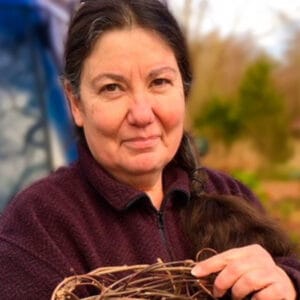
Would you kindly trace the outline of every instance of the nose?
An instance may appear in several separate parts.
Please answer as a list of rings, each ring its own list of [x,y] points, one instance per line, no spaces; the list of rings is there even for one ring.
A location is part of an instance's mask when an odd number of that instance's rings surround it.
[[[153,108],[151,102],[147,97],[145,94],[139,94],[137,97],[137,95],[132,99],[128,112],[127,118],[130,125],[140,127],[144,127],[150,124],[154,121],[155,117],[153,110]]]

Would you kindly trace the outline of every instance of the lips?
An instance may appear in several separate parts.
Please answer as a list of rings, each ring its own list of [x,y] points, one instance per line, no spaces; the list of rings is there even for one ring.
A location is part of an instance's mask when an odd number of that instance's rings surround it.
[[[124,143],[127,147],[138,150],[141,149],[141,150],[146,149],[150,149],[156,146],[160,140],[160,136],[158,135],[151,135],[153,136],[145,137],[137,137],[131,138],[124,140]]]

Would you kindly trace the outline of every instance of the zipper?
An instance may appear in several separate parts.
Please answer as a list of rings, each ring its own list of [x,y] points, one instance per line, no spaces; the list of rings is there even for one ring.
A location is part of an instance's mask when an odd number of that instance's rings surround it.
[[[155,214],[157,214],[157,223],[160,234],[162,241],[163,244],[165,248],[168,255],[170,261],[174,260],[173,259],[173,256],[169,246],[168,247],[168,242],[165,230],[164,223],[164,219],[163,212],[161,211],[159,211]]]
[[[163,214],[160,210],[158,213],[157,211],[158,224],[158,228],[163,231],[164,231],[164,225]]]

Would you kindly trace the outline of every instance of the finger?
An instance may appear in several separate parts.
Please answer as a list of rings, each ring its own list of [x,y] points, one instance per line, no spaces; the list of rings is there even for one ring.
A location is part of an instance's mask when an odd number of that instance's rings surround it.
[[[207,259],[197,263],[193,269],[192,270],[192,275],[196,276],[197,277],[201,277],[209,275],[209,274],[218,272],[224,268],[230,261],[234,261],[242,258],[244,259],[249,256],[249,247],[252,247],[250,246],[245,246],[247,247],[236,248],[225,251],[219,254],[217,254]]]
[[[217,255],[213,257],[203,261],[196,263],[196,265],[192,268],[191,273],[193,276],[198,277],[203,277],[209,275],[209,274],[217,272],[221,270],[225,267],[227,262],[219,255]]]
[[[272,280],[269,275],[272,270],[268,271],[263,268],[257,269],[257,268],[246,272],[241,276],[238,279],[232,286],[231,292],[232,292],[233,299],[243,299],[248,295],[254,292],[260,291],[261,290],[273,284]]]
[[[285,300],[290,299],[295,300],[296,296],[295,289],[291,281],[284,271],[278,267],[267,269],[262,267],[258,269],[256,268],[251,271],[247,272],[236,281],[231,290],[233,298],[236,299],[243,299],[252,292],[254,296],[250,299],[277,300],[275,299]]]
[[[242,295],[247,295],[251,291],[253,291],[252,287],[256,287],[258,283],[252,284],[250,287],[249,283],[252,279],[251,277],[249,281],[247,279],[248,273],[253,279],[257,281],[257,277],[255,277],[256,272],[254,268],[246,264],[244,264],[238,261],[227,265],[217,276],[214,283],[214,295],[217,297],[222,297],[226,292],[229,289],[237,284],[238,284],[237,289],[237,295],[238,297],[240,289],[238,288],[241,284],[241,291]],[[247,288],[245,292],[242,292],[244,290],[243,286],[246,285]],[[252,276],[252,272],[254,275]],[[243,283],[246,282],[246,284]]]
[[[261,246],[253,244],[255,245],[251,245],[243,247],[231,249],[223,252],[200,262],[198,262],[192,270],[192,275],[197,277],[201,277],[206,276],[212,273],[218,272],[223,269],[226,265],[235,261],[240,261],[241,264],[250,266],[250,268],[254,267],[254,264],[258,266],[258,265],[263,264],[270,264],[274,265],[275,264],[270,255]]]
[[[268,286],[261,290],[253,294],[251,300],[294,300],[295,298],[296,297],[291,298],[293,297],[286,295],[286,291],[283,291],[281,287],[279,285],[275,284]]]
[[[275,278],[274,282],[258,292],[254,294],[255,295],[251,298],[254,300],[267,300],[272,299],[277,300],[295,300],[296,298],[296,291],[294,286],[291,280],[285,272],[279,267],[277,267],[272,273],[274,274]]]
[[[206,276],[212,273],[218,272],[224,268],[230,259],[234,259],[233,258],[236,254],[236,249],[231,249],[218,254],[217,254],[209,258],[204,260],[197,263],[192,270],[192,275],[199,277]]]

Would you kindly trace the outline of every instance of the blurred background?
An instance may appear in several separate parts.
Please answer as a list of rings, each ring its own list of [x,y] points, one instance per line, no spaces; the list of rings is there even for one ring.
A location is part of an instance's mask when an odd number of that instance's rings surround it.
[[[59,166],[70,162],[76,158],[76,154],[73,131],[67,105],[63,93],[59,76],[62,70],[63,50],[64,39],[71,13],[76,5],[76,1],[68,0],[0,0],[0,138],[0,212],[12,196],[33,181],[44,176]]]
[[[194,75],[194,84],[188,104],[187,126],[195,137],[203,164],[228,172],[248,185],[260,198],[269,212],[287,229],[293,241],[300,245],[300,1],[269,0],[170,0],[165,1],[180,22],[189,43]],[[67,164],[76,159],[76,145],[69,111],[63,94],[59,77],[61,73],[64,39],[71,13],[78,4],[79,0],[0,0],[0,189],[0,212],[14,195],[31,182],[47,174],[61,165]]]

